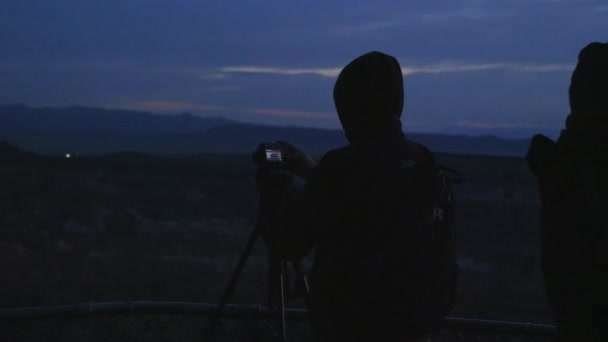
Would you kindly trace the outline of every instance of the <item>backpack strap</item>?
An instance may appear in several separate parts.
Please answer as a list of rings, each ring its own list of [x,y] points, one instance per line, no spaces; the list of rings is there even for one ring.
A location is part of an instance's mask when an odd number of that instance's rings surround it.
[[[585,216],[588,218],[594,237],[593,255],[595,266],[608,267],[608,220],[606,216],[606,199],[601,196],[602,189],[599,189],[596,181],[598,173],[590,158],[586,156],[577,162],[577,176],[581,181],[581,191],[583,196]]]

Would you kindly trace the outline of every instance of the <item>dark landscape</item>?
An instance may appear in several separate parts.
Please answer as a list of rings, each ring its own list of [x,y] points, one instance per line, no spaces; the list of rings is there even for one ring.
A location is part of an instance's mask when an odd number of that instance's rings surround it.
[[[218,153],[184,151],[171,157],[168,153],[151,154],[144,149],[137,151],[108,153],[84,153],[66,158],[56,146],[32,152],[12,144],[0,144],[1,211],[0,260],[3,271],[0,278],[4,290],[0,300],[0,308],[127,300],[155,300],[217,302],[255,223],[257,198],[253,176],[253,166],[247,153],[227,153],[234,150],[230,146]],[[539,264],[538,200],[534,180],[522,157],[436,153],[439,163],[459,171],[464,175],[464,183],[456,186],[458,250],[461,270],[457,305],[450,316],[542,323],[551,323],[543,292]],[[248,262],[231,302],[243,304],[261,304],[266,302],[266,250],[260,242]],[[247,126],[229,124],[215,129],[238,130]],[[27,129],[21,132],[31,140],[41,138]],[[248,149],[256,147],[258,135],[252,133]],[[281,128],[267,128],[268,139]],[[303,129],[298,139],[306,140]],[[302,306],[298,300],[289,306]]]
[[[561,234],[579,210],[543,231],[543,264],[575,265],[580,258],[564,252],[560,261],[550,251],[582,248],[603,218],[593,215],[603,199],[594,192],[593,166],[599,162],[585,145],[600,137],[606,85],[605,62],[608,3],[604,0],[468,1],[290,1],[0,1],[0,162],[0,342],[77,342],[186,341],[225,342],[318,341],[302,298],[287,298],[286,330],[269,297],[269,255],[263,241],[256,241],[224,315],[216,320],[213,314],[257,225],[259,201],[252,152],[265,143],[288,142],[318,161],[328,152],[348,145],[348,139],[393,140],[402,128],[405,138],[429,148],[439,165],[462,174],[462,182],[454,184],[456,255],[459,271],[455,305],[437,333],[418,339],[427,342],[549,342],[558,337],[583,341],[605,317],[569,313],[580,321],[554,324],[545,293],[540,261],[540,201],[537,180],[525,159],[534,140],[529,159],[545,190],[560,190],[560,201],[543,204],[543,223],[571,195],[579,196],[591,229],[569,240]],[[380,228],[386,220],[371,218],[391,210],[402,190],[383,187],[397,177],[382,166],[393,165],[379,153],[380,188],[365,169],[339,173],[354,186],[346,197],[370,212],[330,207],[347,230],[371,222]],[[384,342],[389,333],[412,335],[407,322],[380,305],[350,321],[349,327],[374,328],[371,340]],[[589,291],[573,290],[591,277],[547,278],[563,298],[550,298],[559,319],[565,302],[587,302]],[[425,298],[435,290],[414,271],[413,284],[427,284],[423,294],[401,293],[408,286],[394,286],[348,301],[385,298],[395,307],[400,297]],[[363,250],[366,268],[383,275],[388,263],[375,263],[376,251]],[[361,267],[361,277],[348,273],[364,293],[370,280],[387,284]],[[444,266],[426,258],[437,253],[433,247],[416,254],[415,264]],[[383,200],[358,190],[358,171],[364,171],[366,181]],[[445,221],[446,207],[428,205],[432,223]],[[217,320],[217,335],[210,341],[204,338],[204,329]],[[401,160],[401,168],[420,170],[418,161]],[[302,260],[305,272],[312,266],[314,250]],[[347,304],[334,313],[354,317]],[[564,176],[565,171],[580,175],[580,184]],[[566,337],[569,324],[583,335]],[[378,244],[366,236],[362,250]],[[434,311],[423,303],[414,312],[423,312]],[[552,145],[537,134],[565,143]],[[279,205],[270,207],[274,212],[291,211]],[[365,325],[365,314],[380,320]],[[562,164],[561,151],[574,162]],[[581,257],[597,256],[586,248]],[[427,193],[435,199],[446,192]]]
[[[168,156],[201,153],[248,153],[261,142],[287,140],[311,154],[321,155],[329,149],[345,145],[346,140],[342,131],[336,130],[295,127],[283,127],[248,124],[215,117],[206,117],[185,113],[169,115],[158,115],[147,112],[75,106],[64,108],[40,108],[17,104],[13,105],[0,105],[0,140],[12,143],[25,149],[47,154],[62,155],[66,153],[97,154],[131,151]],[[509,140],[492,136],[477,136],[411,133],[410,138],[428,146],[431,150],[446,153],[509,156],[522,157],[526,152],[530,139]]]

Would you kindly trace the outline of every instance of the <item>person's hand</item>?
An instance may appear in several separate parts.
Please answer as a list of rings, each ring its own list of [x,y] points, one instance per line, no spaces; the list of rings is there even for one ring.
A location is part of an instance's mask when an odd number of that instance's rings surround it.
[[[278,141],[273,144],[280,148],[283,156],[284,169],[293,173],[298,176],[306,179],[311,175],[312,171],[318,164],[313,159],[293,145],[287,142],[282,141]],[[264,166],[266,162],[265,148],[265,144],[260,144],[252,153],[252,159],[255,164],[259,166]]]
[[[555,156],[557,153],[557,146],[555,142],[546,136],[541,134],[538,134],[533,137],[531,142],[530,147],[526,155],[526,160],[531,171],[538,175],[541,171],[544,166],[549,163],[553,161]]]
[[[297,175],[303,178],[307,179],[310,175],[312,171],[318,164],[309,156],[290,143],[282,141],[278,141],[277,144],[280,145],[282,150],[285,154],[285,160],[287,169]]]
[[[536,177],[540,198],[544,205],[548,205],[554,202],[559,198],[560,186],[560,178],[563,170],[559,170],[558,147],[556,142],[541,134],[538,134],[533,137],[528,151],[526,156],[526,160],[529,168]]]

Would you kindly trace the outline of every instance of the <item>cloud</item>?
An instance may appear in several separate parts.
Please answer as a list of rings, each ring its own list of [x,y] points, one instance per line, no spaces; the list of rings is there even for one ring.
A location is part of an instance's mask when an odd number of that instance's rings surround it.
[[[292,68],[270,67],[244,66],[234,66],[232,67],[222,67],[220,72],[231,73],[260,74],[268,74],[291,75],[306,75],[304,74],[316,75],[326,77],[336,77],[342,68]]]
[[[8,72],[12,71],[23,72],[41,72],[51,70],[66,72],[70,71],[81,72],[86,71],[129,72],[135,72],[147,74],[180,74],[206,81],[223,80],[234,74],[268,74],[294,76],[307,75],[314,75],[329,78],[334,78],[338,76],[343,67],[318,67],[300,68],[265,66],[230,66],[213,69],[209,68],[183,67],[169,67],[139,66],[131,63],[111,62],[91,62],[89,63],[62,63],[42,65],[34,64],[0,64],[0,72]],[[525,73],[572,72],[574,64],[531,64],[507,62],[485,63],[465,63],[448,61],[425,65],[402,66],[403,75],[455,73],[494,71],[504,71]],[[225,86],[223,90],[236,90],[237,86]],[[215,90],[221,90],[217,86]]]
[[[128,109],[145,110],[155,112],[185,112],[183,111],[218,112],[243,113],[260,114],[264,116],[290,118],[302,118],[319,119],[334,118],[335,114],[333,112],[305,111],[282,108],[236,107],[231,107],[219,105],[195,103],[191,102],[181,101],[149,100],[143,100],[139,101],[132,101],[120,102],[115,106]]]
[[[199,71],[194,71],[197,75],[198,73],[198,78],[205,80],[219,80],[224,79],[228,77],[228,75],[221,73],[207,73]]]
[[[487,129],[543,129],[557,129],[561,126],[550,124],[537,124],[515,123],[489,123],[485,122],[465,121],[460,121],[455,123],[455,126],[460,127],[466,128]]]
[[[443,62],[424,66],[406,66],[402,67],[402,71],[405,76],[417,74],[431,74],[473,72],[478,72],[500,70],[513,72],[528,73],[567,72],[571,72],[574,66],[570,64],[533,64],[511,63],[490,63],[470,64],[454,62]],[[247,66],[232,66],[220,68],[220,72],[227,73],[260,74],[273,74],[294,76],[301,75],[315,75],[323,77],[336,78],[340,72],[342,68],[338,67],[324,68],[293,68],[271,67]]]
[[[120,107],[130,109],[164,112],[202,111],[216,111],[222,112],[231,111],[230,107],[215,105],[194,103],[190,102],[178,101],[150,100],[144,100],[142,101],[132,101],[122,102],[117,105]]]
[[[118,60],[112,61],[92,61],[72,62],[50,62],[42,64],[38,63],[0,63],[0,72],[47,72],[51,71],[58,72],[105,72],[128,73],[135,73],[160,76],[173,75],[184,75],[188,77],[207,81],[224,80],[232,75],[218,72],[216,68],[195,67],[172,65],[146,65],[135,62],[123,61]]]
[[[471,64],[464,64],[447,62],[427,66],[409,67],[403,67],[402,71],[404,75],[421,74],[438,74],[443,73],[466,72],[499,71],[505,71],[525,73],[567,72],[571,72],[574,66],[569,64],[532,64],[510,63],[493,63]]]
[[[293,118],[315,118],[317,119],[332,118],[336,115],[332,112],[324,112],[302,111],[298,111],[282,109],[264,108],[250,108],[246,110],[251,113],[267,115],[268,116],[288,117]]]

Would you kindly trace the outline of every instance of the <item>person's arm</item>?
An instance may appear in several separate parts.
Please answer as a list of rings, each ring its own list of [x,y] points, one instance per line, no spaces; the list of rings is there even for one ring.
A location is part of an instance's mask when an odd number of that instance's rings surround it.
[[[596,333],[592,305],[597,298],[593,298],[597,291],[593,291],[594,285],[591,253],[587,222],[581,210],[582,200],[573,190],[576,182],[580,181],[573,173],[575,160],[560,153],[559,145],[543,136],[534,136],[527,158],[530,168],[537,178],[541,202],[540,215],[540,237],[541,241],[540,256],[545,289],[558,332],[558,341],[593,340],[592,336]]]
[[[284,196],[279,198],[262,195],[260,199],[261,215],[273,216],[268,238],[272,249],[280,256],[287,259],[297,260],[305,256],[318,244],[323,228],[329,220],[328,215],[329,205],[327,199],[326,189],[323,185],[322,177],[317,170],[311,172],[310,178],[301,189],[291,188]],[[278,207],[281,212],[276,212]]]
[[[258,171],[258,187],[260,191],[259,223],[264,240],[269,248],[283,258],[292,259],[299,259],[305,256],[315,247],[325,226],[330,220],[331,207],[328,194],[329,184],[320,166],[302,152],[288,144],[286,156],[287,171],[268,170],[263,168]],[[291,170],[301,176],[290,175]]]
[[[283,161],[280,169],[290,172],[299,177],[305,180],[309,179],[313,174],[318,165],[318,163],[305,153],[290,143],[282,141],[278,141],[272,145],[280,147],[282,154]],[[265,166],[265,149],[266,144],[260,144],[252,153],[252,161],[259,166]]]

